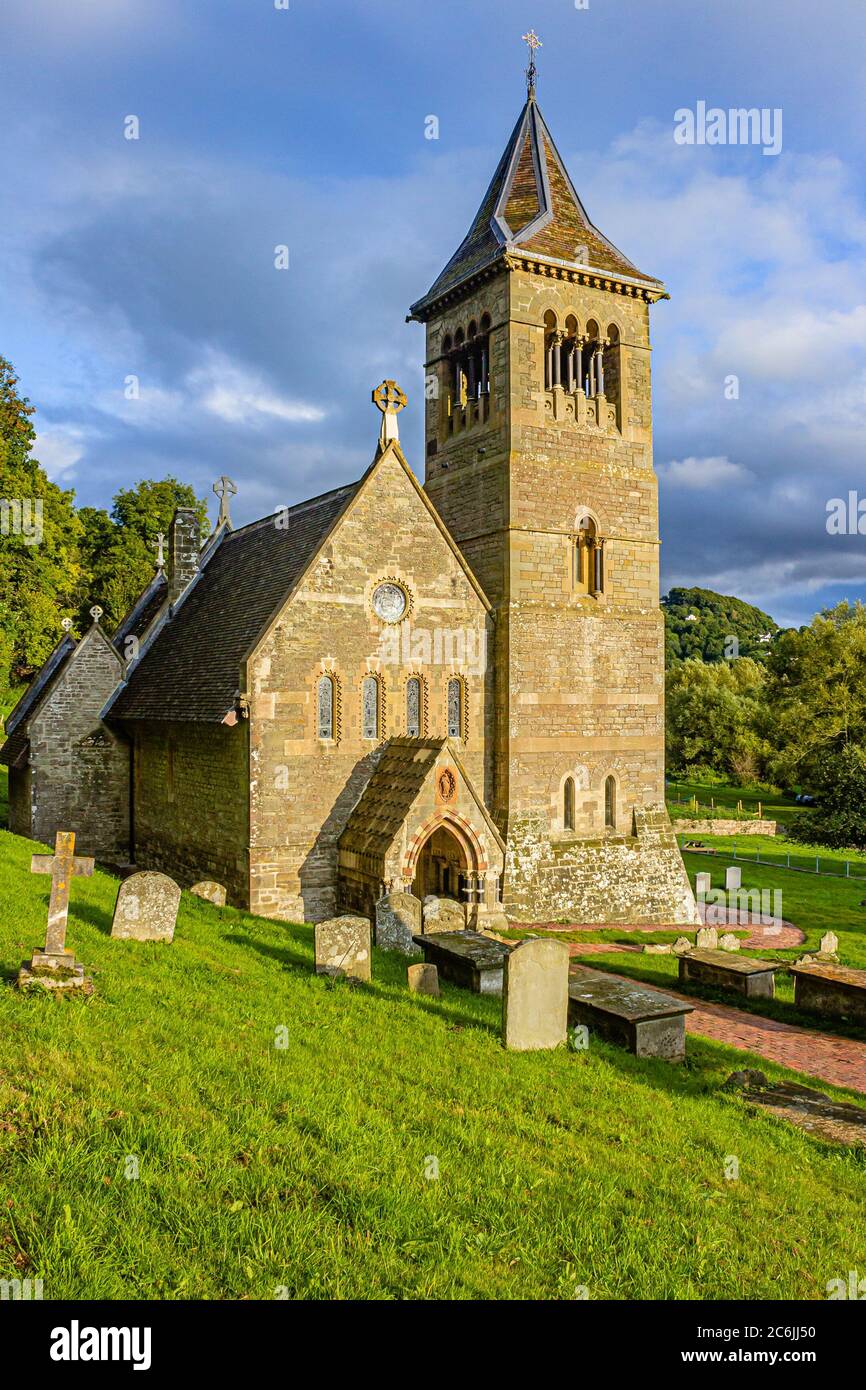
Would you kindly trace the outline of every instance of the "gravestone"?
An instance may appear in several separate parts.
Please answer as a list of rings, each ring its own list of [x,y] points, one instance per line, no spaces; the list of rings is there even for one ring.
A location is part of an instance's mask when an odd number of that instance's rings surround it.
[[[436,997],[440,996],[437,966],[427,963],[419,963],[407,967],[408,988],[411,992]]]
[[[365,981],[371,979],[371,925],[366,917],[346,915],[322,922],[315,926],[315,969],[317,974],[341,975]]]
[[[214,881],[204,880],[193,885],[189,891],[193,894],[219,907],[225,906],[226,902],[227,891],[224,886]]]
[[[741,886],[741,868],[738,866],[730,866],[726,868],[725,881],[725,887],[728,892],[733,891],[738,891]]]
[[[34,953],[29,963],[22,964],[18,976],[18,987],[24,989],[34,987],[52,990],[82,989],[86,994],[92,990],[92,980],[84,975],[84,966],[76,960],[74,952],[65,947],[71,879],[77,876],[91,876],[94,868],[94,858],[74,855],[75,832],[56,832],[54,855],[31,855],[31,873],[52,874],[45,949]]]
[[[118,892],[112,924],[111,936],[117,939],[152,940],[172,942],[181,894],[180,887],[167,875],[154,871],[141,871],[133,874],[122,882]]]
[[[568,1021],[569,951],[565,942],[538,938],[523,941],[510,952],[505,961],[502,1024],[502,1034],[505,1047],[510,1050],[532,1050],[554,1048],[565,1041]]]
[[[829,931],[821,937],[818,955],[821,958],[828,958],[837,962],[838,956],[838,937],[834,932]]]
[[[425,934],[430,933],[460,931],[464,930],[466,926],[465,910],[461,904],[453,899],[438,897],[434,895],[427,895],[423,901],[423,921],[422,930]]]
[[[672,945],[672,953],[679,956],[688,953],[692,948],[692,944],[688,938],[680,935]]]
[[[696,874],[695,885],[695,891],[697,895],[705,894],[711,891],[712,883],[710,872],[701,872]]]
[[[718,930],[714,927],[704,927],[698,930],[696,940],[696,949],[717,949],[718,945]]]
[[[385,895],[377,901],[375,911],[376,915],[375,938],[377,947],[387,950],[397,950],[409,956],[419,955],[419,949],[412,939],[414,934],[422,932],[422,901],[410,893],[396,891]]]
[[[735,952],[740,950],[740,940],[732,933],[726,933],[720,937],[718,944],[719,949],[731,952]]]

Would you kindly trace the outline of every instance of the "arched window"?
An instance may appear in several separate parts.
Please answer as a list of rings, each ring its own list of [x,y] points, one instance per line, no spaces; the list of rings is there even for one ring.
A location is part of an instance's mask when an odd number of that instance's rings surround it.
[[[447,686],[447,729],[448,737],[461,739],[465,734],[464,687],[463,681],[459,677],[450,679]]]
[[[615,403],[619,403],[621,374],[620,363],[620,336],[618,327],[614,324],[610,324],[607,329],[605,342],[602,354],[603,387],[607,400]]]
[[[561,335],[558,331],[556,314],[551,310],[547,310],[544,315],[544,339],[545,345],[544,368],[544,382],[546,390],[551,390],[554,385],[560,384],[560,365],[559,342]]]
[[[319,679],[317,685],[317,735],[320,740],[334,740],[335,718],[335,708],[336,704],[334,679],[329,675],[322,675]]]
[[[598,323],[594,320],[589,320],[586,329],[586,339],[583,357],[584,390],[588,398],[604,394],[603,340],[600,335]]]
[[[362,683],[362,738],[375,740],[381,737],[383,695],[382,684],[377,676],[367,676]]]
[[[605,781],[605,827],[615,828],[616,824],[616,785],[615,778],[610,774]]]
[[[584,515],[578,522],[577,534],[573,545],[572,576],[573,587],[576,592],[590,594],[596,597],[604,591],[604,540],[599,536],[596,524],[590,516]]]
[[[575,827],[575,782],[573,777],[569,776],[565,780],[563,796],[563,824],[565,830],[573,831]]]
[[[461,327],[456,330],[453,341],[448,334],[443,341],[442,352],[448,363],[447,374],[449,385],[447,402],[449,417],[453,417],[455,411],[482,400],[489,395],[490,387],[489,360],[489,333],[491,322],[489,313],[481,316],[480,332],[475,320],[470,321],[466,334]],[[482,411],[482,416],[474,418],[486,418]]]
[[[410,677],[406,686],[406,732],[409,737],[421,737],[424,731],[424,715],[423,684],[420,677]]]

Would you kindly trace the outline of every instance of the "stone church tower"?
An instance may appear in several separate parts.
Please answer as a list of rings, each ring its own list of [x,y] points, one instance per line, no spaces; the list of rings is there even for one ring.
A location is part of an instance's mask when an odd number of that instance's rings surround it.
[[[664,806],[664,639],[659,597],[657,480],[653,469],[649,306],[667,295],[662,282],[641,272],[591,224],[538,108],[531,66],[528,97],[469,232],[428,293],[411,308],[410,317],[427,324],[425,489],[495,607],[491,811],[507,846],[504,905],[509,917],[535,921],[562,916],[574,921],[694,921],[695,908]]]

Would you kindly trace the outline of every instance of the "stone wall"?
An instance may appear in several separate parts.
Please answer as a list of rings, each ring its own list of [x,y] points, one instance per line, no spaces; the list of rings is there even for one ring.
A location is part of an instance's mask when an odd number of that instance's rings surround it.
[[[249,906],[249,832],[248,725],[166,723],[135,723],[133,757],[135,786],[134,855],[138,868],[163,870],[186,888],[200,879],[212,879],[225,885],[231,905]]]
[[[674,818],[672,823],[676,833],[707,835],[761,835],[776,836],[778,823],[774,820],[726,820],[711,818],[706,819],[682,820]]]
[[[13,833],[32,839],[32,793],[31,788],[32,772],[29,764],[21,769],[10,768],[8,772],[9,828]]]
[[[251,904],[256,913],[288,920],[325,920],[337,910],[337,842],[374,769],[382,740],[406,732],[406,681],[413,675],[424,681],[424,735],[443,736],[447,733],[446,691],[449,677],[460,674],[465,680],[467,720],[462,743],[462,758],[481,795],[489,791],[491,777],[486,758],[490,705],[483,661],[477,659],[482,637],[489,641],[490,618],[486,607],[393,450],[382,456],[282,614],[276,619],[249,661],[251,765]],[[408,618],[400,624],[384,624],[371,609],[371,593],[385,579],[403,585],[411,600]],[[329,672],[337,684],[337,726],[332,741],[317,738],[316,697],[318,679]],[[361,684],[371,673],[381,680],[382,722],[379,740],[362,738]],[[473,647],[447,649],[442,634],[458,631],[475,634]]]
[[[550,836],[543,817],[525,817],[512,828],[506,860],[504,910],[510,920],[538,923],[553,921],[580,924],[695,925],[699,920],[689,881],[664,806],[636,810],[631,836],[611,834],[594,839]]]
[[[74,831],[77,852],[111,862],[126,861],[129,850],[129,746],[100,720],[100,712],[122,676],[123,663],[100,629],[94,625],[80,642],[29,723],[31,778],[31,837],[51,845],[58,830]]]

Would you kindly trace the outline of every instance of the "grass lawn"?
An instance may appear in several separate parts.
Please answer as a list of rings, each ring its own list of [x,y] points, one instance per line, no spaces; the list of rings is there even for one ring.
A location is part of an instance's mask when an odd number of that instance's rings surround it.
[[[666,796],[671,815],[675,817],[685,817],[689,815],[689,806],[681,804],[697,797],[699,805],[698,818],[714,802],[717,811],[735,813],[738,802],[742,802],[745,813],[756,814],[759,808],[763,818],[774,819],[783,823],[792,816],[808,809],[797,804],[794,797],[781,792],[767,792],[725,783],[703,783],[686,780],[671,779],[666,786]]]
[[[91,1000],[23,996],[10,986],[19,962],[44,939],[48,880],[28,874],[31,844],[0,831],[0,1183],[0,1277],[42,1277],[46,1298],[271,1298],[283,1286],[291,1298],[573,1298],[579,1284],[594,1298],[824,1298],[827,1280],[866,1266],[866,1154],[831,1147],[750,1108],[720,1086],[729,1072],[750,1062],[746,1054],[691,1038],[686,1066],[643,1062],[598,1041],[585,1053],[505,1054],[498,1039],[499,1002],[445,986],[441,1001],[408,995],[402,957],[375,952],[373,985],[354,989],[313,975],[312,928],[273,923],[184,895],[174,945],[113,941],[108,936],[117,881],[101,872],[73,884],[69,940],[96,978]],[[739,1157],[739,1181],[724,1178],[728,1155]],[[287,1047],[275,1047],[276,1029],[285,1026]]]

